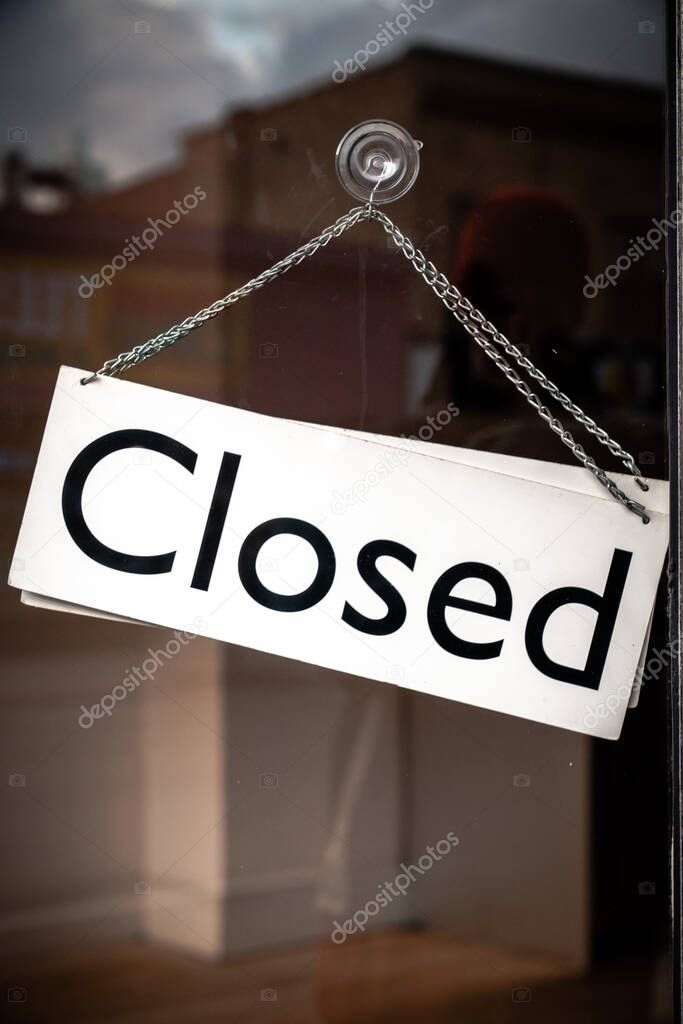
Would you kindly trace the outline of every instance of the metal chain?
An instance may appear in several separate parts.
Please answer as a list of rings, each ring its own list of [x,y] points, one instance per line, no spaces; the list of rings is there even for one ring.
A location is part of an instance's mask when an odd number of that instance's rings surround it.
[[[369,216],[380,223],[421,277],[511,383],[586,468],[590,470],[607,490],[631,511],[640,516],[644,523],[649,523],[650,519],[643,505],[628,496],[605,473],[575,440],[559,419],[555,417],[495,347],[496,342],[546,390],[584,427],[623,461],[642,490],[647,491],[648,487],[641,475],[633,456],[626,451],[577,406],[500,332],[460,292],[413,244],[388,217],[376,208],[370,207]]]
[[[105,362],[99,370],[82,380],[81,384],[89,384],[100,375],[111,376],[126,372],[131,368],[171,346],[208,321],[216,317],[227,308],[311,256],[360,221],[369,219],[369,213],[366,207],[358,207],[350,210],[332,225],[327,227],[317,236],[239,288],[202,310],[140,345]]]
[[[250,294],[305,260],[360,221],[377,220],[425,282],[503,374],[576,457],[620,503],[647,523],[651,520],[644,506],[624,493],[595,462],[506,360],[497,345],[602,444],[621,460],[644,492],[648,488],[633,457],[590,418],[467,300],[455,286],[413,244],[387,216],[370,203],[353,208],[318,235],[244,285],[197,313],[142,344],[105,362],[99,370],[80,381],[87,385],[100,376],[113,376],[124,372],[171,346],[242,298]]]
[[[432,263],[428,262],[388,217],[374,208],[371,217],[379,222],[419,273],[459,321],[484,348],[487,335],[509,355],[514,358],[518,365],[523,369],[547,391],[583,426],[622,461],[644,492],[648,488],[632,455],[625,450],[601,428],[565,394],[489,321],[472,304],[444,275],[439,273]]]

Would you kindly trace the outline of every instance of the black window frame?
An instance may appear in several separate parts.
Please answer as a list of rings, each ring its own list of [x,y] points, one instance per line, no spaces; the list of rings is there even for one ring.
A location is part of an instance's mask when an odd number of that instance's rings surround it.
[[[681,511],[683,507],[682,466],[683,420],[681,402],[683,379],[680,347],[683,334],[683,303],[681,281],[683,270],[683,238],[678,230],[667,240],[667,372],[669,445],[671,534],[668,571],[669,638],[672,643],[683,635],[680,568],[682,551]],[[672,928],[672,960],[674,1019],[678,1024],[683,1024],[683,878],[683,820],[681,744],[683,740],[683,707],[681,699],[682,654],[679,642],[672,648],[676,653],[671,662],[669,700],[669,760],[671,851],[671,877],[670,908]],[[683,109],[683,67],[682,60],[683,6],[672,2],[668,4],[667,61],[667,130],[666,134],[667,156],[667,208],[672,211],[680,207],[683,200],[683,125],[680,120]]]

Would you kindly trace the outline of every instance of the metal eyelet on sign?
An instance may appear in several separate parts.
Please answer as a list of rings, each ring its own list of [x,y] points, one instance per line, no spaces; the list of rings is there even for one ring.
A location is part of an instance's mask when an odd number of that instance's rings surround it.
[[[357,125],[348,131],[341,140],[337,148],[335,160],[337,175],[344,189],[356,199],[377,204],[387,204],[405,195],[413,185],[418,175],[420,163],[419,152],[423,143],[416,141],[401,125],[385,120],[368,120]]]

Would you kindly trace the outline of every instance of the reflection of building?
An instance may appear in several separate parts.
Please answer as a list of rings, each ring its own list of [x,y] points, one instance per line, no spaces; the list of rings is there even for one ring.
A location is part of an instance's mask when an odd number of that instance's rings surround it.
[[[17,316],[14,284],[21,278],[20,295],[45,288],[44,306],[55,309],[55,278],[90,276],[121,252],[127,242],[199,186],[207,198],[87,302],[87,310],[77,308],[78,327],[65,323],[59,342],[88,333],[85,352],[60,344],[61,357],[94,365],[206,305],[330,223],[351,204],[336,181],[332,159],[338,140],[351,124],[373,113],[406,124],[424,143],[422,169],[414,189],[388,212],[440,268],[451,271],[461,222],[479,200],[501,186],[532,185],[556,195],[575,209],[590,238],[591,258],[585,272],[594,275],[628,249],[629,239],[646,231],[662,203],[660,129],[662,98],[657,91],[536,71],[422,49],[379,69],[275,105],[233,114],[222,126],[190,135],[179,167],[114,194],[78,200],[51,216],[30,215],[7,206],[0,214],[0,223],[15,252],[0,312],[6,325]],[[179,385],[193,392],[238,399],[267,411],[353,424],[358,419],[358,379],[347,338],[357,337],[358,267],[368,265],[368,385],[375,418],[396,417],[419,402],[415,381],[442,335],[443,311],[374,225],[363,225],[249,303],[247,312],[232,310],[163,357],[165,365],[139,371],[144,379]],[[661,278],[663,255],[660,250],[630,268],[628,288],[608,289],[586,307],[583,333],[628,343],[663,337]],[[31,345],[31,329],[25,321],[19,331],[5,329],[38,355],[41,345]],[[271,343],[278,346],[277,359],[267,356]],[[207,363],[220,371],[206,375]]]
[[[229,144],[227,217],[244,227],[297,231],[307,224],[311,230],[342,212],[345,202],[333,172],[333,154],[340,136],[355,122],[374,115],[402,122],[424,142],[421,173],[412,191],[389,211],[436,263],[449,270],[462,218],[479,199],[501,186],[533,186],[555,193],[578,211],[589,233],[592,251],[591,272],[597,272],[627,249],[629,237],[648,228],[663,199],[660,129],[664,98],[658,91],[497,64],[426,49],[416,51],[396,63],[349,79],[342,89],[329,85],[307,96],[235,116],[227,126]],[[596,333],[609,330],[626,340],[662,334],[645,310],[642,296],[596,303],[588,326]],[[645,287],[657,296],[662,254],[635,272],[634,293]],[[417,307],[434,324],[434,303],[428,298]]]
[[[453,826],[472,825],[449,875],[430,874],[418,902],[428,919],[452,935],[547,952],[575,971],[589,958],[590,763],[587,740],[566,736],[502,716],[433,701],[242,650],[200,642],[164,673],[164,693],[150,690],[146,717],[132,700],[107,733],[106,764],[99,748],[97,789],[81,797],[79,826],[89,834],[91,809],[111,804],[119,858],[142,865],[141,879],[165,874],[164,886],[146,906],[125,907],[138,921],[163,905],[169,912],[145,923],[149,934],[206,952],[206,935],[219,953],[309,937],[318,925],[315,901],[336,793],[366,709],[360,698],[377,697],[381,720],[371,772],[346,829],[349,842],[368,856],[344,867],[353,905],[361,907],[377,881]],[[23,209],[16,165],[7,165],[15,186],[0,213],[0,230],[9,250],[0,257],[0,326],[10,365],[8,467],[15,483],[5,527],[14,533],[59,362],[92,368],[216,300],[329,224],[352,204],[335,181],[332,154],[349,126],[374,114],[401,122],[424,142],[422,171],[413,192],[388,212],[439,267],[451,271],[462,221],[479,200],[500,186],[529,185],[554,193],[576,209],[591,239],[590,275],[615,258],[662,208],[659,93],[419,50],[390,65],[272,106],[234,114],[218,127],[189,136],[179,167],[106,196],[82,197],[57,173],[37,183],[63,195],[50,214]],[[443,311],[374,225],[362,226],[132,374],[136,380],[282,415],[346,425],[398,424],[417,411],[443,331]],[[59,734],[69,732],[78,703],[97,700],[121,678],[122,636],[138,662],[154,638],[141,631],[22,610],[6,592],[6,634],[25,652],[35,651],[34,623],[40,616],[42,650],[77,648],[78,673],[69,659],[16,672],[37,700],[74,688],[55,717]],[[627,287],[609,290],[587,307],[583,332],[628,343],[662,338],[661,252],[631,268]],[[132,889],[115,874],[103,884],[98,864],[84,886],[116,903]],[[281,771],[304,808],[294,811],[260,777]],[[169,222],[151,246],[130,259],[123,250],[161,217]],[[87,299],[78,290],[109,264],[117,271]],[[530,793],[514,791],[510,778],[519,770],[538,772]],[[206,197],[178,219],[167,214],[199,187]],[[310,752],[292,775],[283,770],[310,744]],[[76,734],[74,760],[85,759],[83,737]],[[139,803],[132,807],[130,789],[140,776]],[[82,657],[85,643],[98,649],[89,662]],[[403,764],[412,765],[407,788]]]

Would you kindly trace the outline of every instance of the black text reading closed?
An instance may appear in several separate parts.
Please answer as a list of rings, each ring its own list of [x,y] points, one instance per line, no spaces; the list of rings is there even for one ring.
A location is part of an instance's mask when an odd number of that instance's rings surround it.
[[[529,659],[538,671],[552,679],[593,689],[599,687],[627,577],[632,553],[617,548],[613,551],[602,594],[574,585],[548,591],[532,608],[525,627],[525,644]],[[321,529],[302,519],[282,516],[262,522],[251,530],[240,547],[237,566],[239,577],[246,592],[258,604],[277,613],[292,613],[310,609],[325,597],[335,582],[336,560],[333,545]],[[66,476],[62,494],[63,516],[70,536],[83,553],[101,565],[122,572],[148,575],[172,572],[176,551],[138,556],[113,549],[97,538],[86,525],[82,504],[83,489],[93,468],[106,456],[125,449],[140,448],[155,451],[177,462],[192,475],[199,455],[168,435],[148,430],[128,429],[111,432],[86,446],[74,460]],[[434,582],[427,604],[427,625],[437,645],[456,658],[478,660],[499,658],[505,642],[504,629],[496,642],[475,642],[461,638],[447,623],[446,610],[450,607],[508,622],[512,617],[513,595],[505,576],[496,568],[478,561],[464,561],[446,568]],[[367,635],[386,636],[399,630],[409,614],[402,594],[381,572],[376,564],[382,556],[396,559],[411,573],[420,555],[395,538],[379,538],[366,543],[357,554],[357,567],[360,577],[383,602],[387,612],[372,619],[346,601],[341,616],[346,625]],[[310,545],[316,556],[317,567],[313,582],[297,594],[272,592],[260,579],[255,568],[259,554],[267,541],[281,534],[297,536]],[[190,585],[195,590],[208,591],[211,583],[214,566],[239,471],[241,455],[224,452]],[[551,616],[561,607],[572,604],[588,607],[596,613],[595,626],[583,669],[563,665],[550,658],[544,646],[544,633]],[[488,604],[456,596],[459,583],[472,579],[488,583],[495,599]]]

